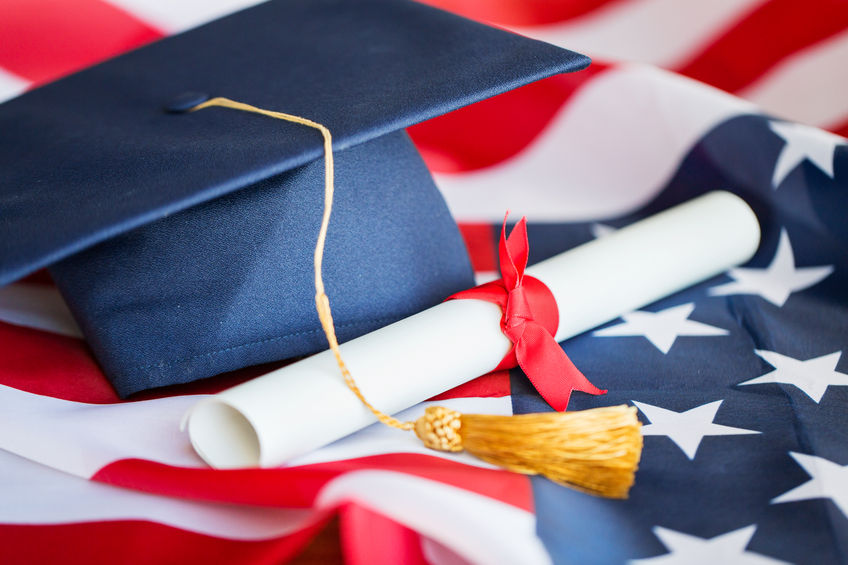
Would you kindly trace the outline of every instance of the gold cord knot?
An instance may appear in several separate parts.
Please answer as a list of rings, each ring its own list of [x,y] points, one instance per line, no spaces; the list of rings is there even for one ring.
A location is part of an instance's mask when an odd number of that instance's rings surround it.
[[[416,420],[414,429],[417,436],[428,448],[441,451],[457,452],[463,450],[461,434],[461,413],[441,406],[432,406],[425,409],[425,414]]]

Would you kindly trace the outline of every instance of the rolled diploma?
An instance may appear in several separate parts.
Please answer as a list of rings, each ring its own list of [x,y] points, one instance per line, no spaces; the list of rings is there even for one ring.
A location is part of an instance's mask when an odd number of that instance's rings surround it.
[[[560,319],[556,339],[562,341],[749,260],[759,246],[759,225],[753,212],[741,198],[726,192],[712,192],[527,268],[527,273],[548,285],[557,302]],[[327,444],[375,422],[375,418],[344,384],[331,351],[325,351],[200,401],[187,415],[188,432],[196,452],[214,468],[229,468],[277,465]],[[343,357],[365,397],[376,407],[393,414],[494,369],[512,346],[500,330],[501,310],[497,305],[477,299],[452,300],[341,345]]]

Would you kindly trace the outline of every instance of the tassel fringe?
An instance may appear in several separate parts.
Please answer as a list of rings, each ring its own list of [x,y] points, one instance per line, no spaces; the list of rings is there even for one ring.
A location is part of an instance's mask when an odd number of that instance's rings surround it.
[[[427,447],[444,451],[466,451],[483,460],[512,471],[530,475],[542,475],[558,483],[589,493],[611,498],[626,498],[632,484],[641,454],[642,444],[641,426],[634,407],[622,405],[581,411],[539,413],[511,416],[464,414],[441,407],[430,407],[415,424],[415,432]]]

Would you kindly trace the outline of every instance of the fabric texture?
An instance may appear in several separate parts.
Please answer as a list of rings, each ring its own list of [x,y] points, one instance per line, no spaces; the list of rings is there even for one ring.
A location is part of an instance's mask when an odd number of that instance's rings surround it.
[[[472,458],[424,450],[416,438],[376,425],[279,468],[220,472],[204,466],[179,430],[180,419],[202,396],[257,376],[264,368],[253,368],[119,400],[50,281],[43,272],[0,288],[0,554],[4,563],[79,565],[224,562],[239,565],[310,562],[380,565],[410,564],[729,563],[845,564],[848,553],[848,357],[845,353],[848,275],[848,124],[848,4],[840,0],[561,0],[430,1],[590,55],[595,61],[587,71],[553,77],[409,128],[466,239],[478,281],[492,280],[497,269],[497,237],[506,209],[529,218],[530,264],[601,236],[642,216],[713,189],[733,190],[753,205],[766,235],[753,261],[561,344],[582,371],[609,394],[599,397],[573,393],[573,409],[624,402],[638,407],[644,425],[644,454],[629,500],[602,500],[538,479],[479,466]],[[161,36],[192,28],[253,0],[206,0],[202,3],[137,0],[63,0],[3,0],[0,11],[0,99],[9,97]],[[397,416],[411,420],[436,403],[468,413],[506,414],[547,409],[520,370],[486,375]],[[338,516],[339,528],[323,528],[330,516]]]
[[[587,66],[588,58],[554,46],[488,27],[413,2],[390,0],[288,0],[270,2],[152,44],[23,95],[0,106],[0,169],[5,177],[0,192],[0,284],[9,282],[105,239],[199,203],[245,188],[322,156],[321,140],[309,128],[219,109],[192,114],[171,114],[162,108],[187,91],[223,96],[259,107],[301,116],[325,125],[333,134],[335,150],[341,150],[538,79]]]
[[[454,292],[473,285],[467,256],[454,223],[415,150],[401,132],[404,127],[547,76],[587,66],[588,57],[415,3],[389,0],[277,0],[149,45],[0,104],[0,172],[0,285],[66,258],[52,271],[90,345],[122,396],[149,388],[182,383],[255,364],[313,353],[325,346],[313,308],[311,254],[322,207],[322,140],[311,128],[220,108],[184,112],[207,96],[220,96],[314,120],[330,129],[337,155],[339,186],[325,272],[342,341],[429,307]]]
[[[310,354],[328,347],[314,307],[313,253],[323,207],[324,168],[322,159],[236,192],[121,235],[54,265],[50,270],[102,367],[122,397],[149,388],[187,382],[252,365]],[[401,131],[335,153],[336,192],[323,269],[339,339],[345,341],[439,303],[445,296],[475,284],[466,250],[456,225],[427,170],[405,133]]]

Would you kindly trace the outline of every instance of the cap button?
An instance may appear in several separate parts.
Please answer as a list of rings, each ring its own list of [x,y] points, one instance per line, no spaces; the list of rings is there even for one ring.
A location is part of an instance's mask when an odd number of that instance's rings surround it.
[[[196,92],[185,92],[175,97],[164,105],[164,111],[171,113],[183,113],[200,104],[206,101],[210,98],[208,94]]]

